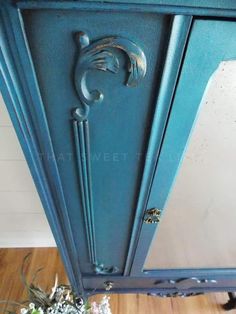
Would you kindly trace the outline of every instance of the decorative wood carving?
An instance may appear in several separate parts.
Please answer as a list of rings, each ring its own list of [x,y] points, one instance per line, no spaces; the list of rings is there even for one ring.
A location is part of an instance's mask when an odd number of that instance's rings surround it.
[[[189,278],[183,278],[172,280],[159,280],[155,282],[155,286],[156,285],[159,287],[165,287],[171,285],[175,288],[180,290],[183,289],[189,289],[196,286],[196,284],[200,285],[201,284],[216,284],[217,282],[216,280],[212,279],[201,279],[196,277],[193,277]]]
[[[80,106],[73,110],[73,126],[76,150],[77,158],[77,165],[78,169],[82,203],[85,221],[87,239],[88,243],[90,261],[93,265],[95,273],[104,275],[118,272],[117,266],[106,266],[102,263],[98,262],[96,248],[93,202],[92,181],[90,158],[89,123],[87,119],[91,105],[101,102],[104,96],[100,91],[96,90],[89,91],[86,80],[89,71],[94,69],[102,71],[109,71],[113,73],[117,73],[119,69],[119,61],[114,51],[118,49],[124,52],[127,56],[129,60],[129,65],[128,69],[129,75],[126,85],[134,88],[145,75],[146,71],[146,59],[144,53],[138,46],[128,39],[120,37],[107,37],[90,44],[88,36],[82,32],[78,32],[75,37],[79,47],[79,52],[74,74],[74,83],[80,102]]]
[[[116,49],[123,51],[127,56],[129,60],[129,64],[128,68],[129,76],[126,85],[129,87],[135,87],[146,74],[146,58],[142,50],[134,43],[128,39],[121,37],[108,37],[98,40],[91,44],[90,43],[88,35],[83,32],[78,32],[76,35],[76,41],[79,47],[79,52],[74,74],[74,80],[75,86],[81,105],[77,110],[77,118],[81,121],[87,119],[89,112],[89,107],[94,104],[99,103],[103,100],[104,96],[101,91],[95,90],[89,91],[86,80],[87,80],[87,75],[90,70],[108,71],[113,73],[117,73],[119,69],[119,61],[115,53]]]

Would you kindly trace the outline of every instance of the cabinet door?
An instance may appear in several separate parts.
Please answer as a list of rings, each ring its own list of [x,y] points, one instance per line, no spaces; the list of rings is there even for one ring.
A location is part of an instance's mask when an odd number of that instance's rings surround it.
[[[155,100],[169,34],[171,27],[171,17],[165,15],[112,11],[108,13],[101,10],[75,10],[38,9],[38,10],[23,10],[23,20],[27,38],[35,69],[54,152],[54,155],[48,154],[46,146],[42,153],[42,160],[49,164],[54,157],[61,183],[60,198],[63,197],[63,206],[58,203],[58,216],[67,213],[66,232],[71,232],[82,273],[99,274],[122,274],[125,262],[135,209],[135,205],[144,163],[143,153],[146,149],[153,113],[155,109]],[[43,130],[38,129],[37,131],[43,143]]]
[[[236,23],[232,21],[196,19],[193,24],[185,58],[170,115],[147,207],[132,270],[133,275],[141,274],[152,275],[170,270],[169,274],[184,274],[190,277],[197,274],[210,276],[220,274],[235,276],[236,260],[235,235],[236,207],[236,195],[235,191],[236,181],[236,43]],[[147,211],[151,209],[156,209],[156,211]]]

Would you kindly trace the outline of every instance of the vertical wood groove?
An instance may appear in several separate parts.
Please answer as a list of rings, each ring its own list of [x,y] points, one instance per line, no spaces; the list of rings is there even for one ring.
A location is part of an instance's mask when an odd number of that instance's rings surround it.
[[[81,196],[82,202],[82,210],[83,210],[88,249],[90,262],[92,265],[93,269],[96,274],[102,274],[106,275],[118,272],[118,268],[115,266],[107,266],[99,262],[97,258],[96,239],[95,233],[94,214],[93,200],[92,181],[91,164],[90,145],[89,124],[88,120],[81,120],[73,119],[73,127],[77,160],[78,173]]]
[[[91,170],[90,159],[90,153],[89,130],[89,125],[87,120],[83,121],[76,121],[76,119],[73,123],[74,134],[76,150],[78,171],[79,175],[79,180],[80,184],[83,212],[85,221],[86,233],[88,244],[89,255],[91,263],[94,265],[97,263],[95,234],[94,221],[93,203],[92,184]]]

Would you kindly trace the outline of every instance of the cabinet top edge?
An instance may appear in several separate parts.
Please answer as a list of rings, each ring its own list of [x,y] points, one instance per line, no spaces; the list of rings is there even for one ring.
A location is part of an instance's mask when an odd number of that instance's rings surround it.
[[[177,12],[182,9],[184,14],[197,14],[198,10],[200,15],[202,15],[204,11],[206,13],[210,10],[236,10],[236,1],[234,0],[193,0],[107,0],[103,1],[99,0],[73,0],[75,1],[67,0],[13,0],[17,7],[24,9],[37,9],[44,8],[53,9],[58,8],[67,9],[74,8],[82,6],[86,6],[86,3],[90,8],[93,4],[96,6],[100,5],[103,6],[108,5],[133,6],[146,6],[150,5],[161,11],[165,9],[170,12],[176,9]],[[13,2],[10,0],[2,0],[11,3]],[[232,16],[233,12],[229,12],[229,16]],[[2,1],[0,0],[0,5]]]

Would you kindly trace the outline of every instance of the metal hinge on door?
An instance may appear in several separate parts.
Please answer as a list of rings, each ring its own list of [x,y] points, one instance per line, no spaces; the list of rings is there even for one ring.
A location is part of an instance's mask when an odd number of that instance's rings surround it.
[[[145,213],[144,218],[144,223],[149,224],[158,224],[156,223],[160,222],[161,216],[161,210],[156,208],[152,208],[154,209],[147,210]]]

